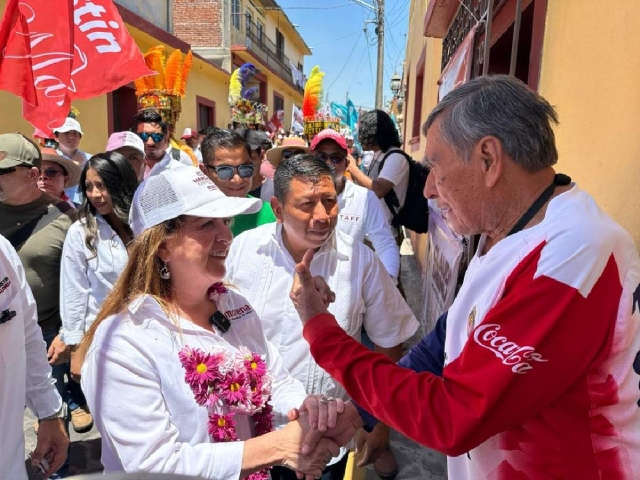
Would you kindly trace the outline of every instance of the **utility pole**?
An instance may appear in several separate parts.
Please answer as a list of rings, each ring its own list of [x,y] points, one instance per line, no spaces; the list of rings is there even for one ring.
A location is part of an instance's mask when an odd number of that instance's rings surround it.
[[[383,92],[384,70],[384,0],[377,0],[378,9],[377,10],[377,25],[376,30],[378,39],[377,62],[377,72],[376,95],[375,105],[376,109],[383,110]]]
[[[378,45],[377,54],[377,72],[375,104],[375,109],[384,110],[383,97],[384,67],[384,0],[373,0],[376,5],[371,5],[362,0],[351,0],[351,1],[376,13],[376,21],[368,21],[364,23],[374,23],[376,26],[375,31],[377,35],[377,41]]]

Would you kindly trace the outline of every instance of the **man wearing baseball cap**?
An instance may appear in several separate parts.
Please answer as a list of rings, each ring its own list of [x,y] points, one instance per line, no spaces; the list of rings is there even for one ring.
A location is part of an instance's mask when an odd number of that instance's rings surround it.
[[[200,148],[200,143],[197,129],[185,128],[181,137],[181,138],[193,151],[199,163],[203,163],[202,154]]]
[[[67,117],[63,125],[53,129],[54,135],[58,143],[57,153],[73,161],[81,168],[82,168],[91,155],[83,151],[79,148],[83,133],[80,123],[75,118]],[[75,186],[65,189],[65,193],[76,205],[80,205],[81,197]]]
[[[61,254],[67,230],[77,218],[75,209],[66,202],[38,189],[37,185],[42,159],[41,153],[34,142],[19,133],[0,134],[0,235],[4,236],[17,251],[24,268],[26,278],[36,302],[38,323],[42,331],[48,352],[49,363],[53,366],[52,372],[58,392],[64,401],[68,403],[69,395],[64,382],[65,375],[69,370],[69,349],[60,339],[61,319],[59,309],[60,295],[59,291]],[[77,397],[72,400],[83,407],[83,398]]]
[[[144,178],[145,166],[146,166],[144,161],[145,157],[144,143],[140,137],[131,131],[114,132],[109,138],[106,147],[107,152],[114,151],[124,156],[129,162],[136,173],[139,182],[142,182]]]

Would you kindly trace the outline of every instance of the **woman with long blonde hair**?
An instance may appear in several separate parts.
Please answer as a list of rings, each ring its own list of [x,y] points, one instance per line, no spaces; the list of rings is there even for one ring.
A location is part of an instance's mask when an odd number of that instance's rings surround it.
[[[227,197],[198,169],[184,166],[146,179],[136,192],[130,214],[130,225],[135,236],[127,265],[73,358],[74,363],[82,362],[82,386],[102,439],[102,461],[106,471],[148,472],[186,474],[209,479],[268,479],[267,467],[282,464],[306,474],[306,479],[317,478],[330,458],[338,452],[337,444],[327,440],[308,457],[300,454],[304,433],[309,430],[304,414],[283,429],[272,432],[273,414],[295,416],[296,409],[322,412],[308,417],[318,419],[318,428],[332,427],[344,405],[329,398],[306,395],[304,387],[283,368],[278,352],[265,339],[259,317],[240,293],[220,282],[225,274],[225,260],[232,238],[228,225],[230,216],[257,211],[259,200]]]

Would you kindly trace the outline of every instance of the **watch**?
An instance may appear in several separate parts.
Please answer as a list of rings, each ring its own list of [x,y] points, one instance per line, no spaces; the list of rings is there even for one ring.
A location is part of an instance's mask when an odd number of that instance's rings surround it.
[[[53,414],[49,416],[39,419],[41,421],[48,420],[65,419],[67,415],[67,406],[65,402],[63,402],[61,408]]]

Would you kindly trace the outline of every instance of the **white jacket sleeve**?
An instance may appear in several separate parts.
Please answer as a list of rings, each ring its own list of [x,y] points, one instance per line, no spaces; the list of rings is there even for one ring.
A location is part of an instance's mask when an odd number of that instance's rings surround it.
[[[51,415],[58,411],[62,405],[62,400],[55,387],[55,382],[51,374],[51,367],[48,363],[46,345],[40,328],[37,323],[37,312],[36,303],[26,279],[25,271],[15,250],[7,242],[8,252],[11,262],[15,266],[16,276],[19,281],[22,311],[25,333],[26,369],[25,405],[40,419]]]
[[[372,191],[367,191],[367,196],[365,222],[365,236],[372,244],[376,254],[380,259],[389,275],[397,279],[399,275],[400,263],[400,253],[399,248],[392,234],[388,223],[385,217],[380,201]]]
[[[180,433],[177,426],[171,422],[170,414],[163,396],[161,381],[153,365],[141,354],[126,354],[113,347],[101,346],[90,352],[93,357],[83,368],[82,383],[83,390],[92,392],[92,411],[102,434],[103,442],[107,442],[111,450],[116,456],[125,472],[173,473],[219,480],[237,480],[240,475],[245,442],[213,443],[200,443],[193,445],[177,440]],[[102,380],[108,378],[108,383]]]
[[[275,377],[272,386],[272,405],[275,411],[285,416],[293,408],[299,408],[307,395],[304,387],[301,382],[293,378],[283,364],[279,353],[273,345],[265,339],[267,356],[266,360],[268,371]]]
[[[77,221],[69,230],[64,243],[61,262],[60,297],[60,312],[62,323],[61,340],[68,345],[77,345],[84,336],[90,292],[90,286],[87,273],[88,265],[84,242],[85,238],[84,228]]]

